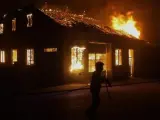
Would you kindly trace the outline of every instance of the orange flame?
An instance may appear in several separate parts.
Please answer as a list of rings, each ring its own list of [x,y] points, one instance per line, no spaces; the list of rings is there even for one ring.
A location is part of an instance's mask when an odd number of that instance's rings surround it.
[[[137,23],[134,19],[132,15],[134,13],[132,12],[127,12],[126,16],[121,14],[116,15],[118,14],[116,14],[112,16],[111,17],[112,28],[116,30],[119,30],[127,33],[137,38],[140,38],[140,30],[138,30],[137,26],[136,28],[136,23]]]
[[[85,47],[80,47],[74,46],[71,50],[71,66],[70,71],[72,72],[73,71],[82,70],[84,68],[83,61],[83,53],[85,49]]]

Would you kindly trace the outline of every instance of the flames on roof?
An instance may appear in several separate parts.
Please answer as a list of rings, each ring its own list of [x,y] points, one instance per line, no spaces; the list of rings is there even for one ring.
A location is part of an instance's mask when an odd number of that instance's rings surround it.
[[[64,26],[69,27],[73,27],[73,25],[79,23],[83,23],[87,25],[93,26],[94,28],[98,29],[104,33],[107,34],[112,34],[121,36],[125,36],[130,38],[137,39],[137,38],[133,36],[122,31],[116,30],[113,29],[101,23],[101,21],[95,19],[90,17],[88,17],[85,15],[85,11],[83,14],[77,14],[70,12],[70,10],[68,8],[64,10],[57,8],[53,9],[39,9],[43,12],[48,16],[58,23]]]

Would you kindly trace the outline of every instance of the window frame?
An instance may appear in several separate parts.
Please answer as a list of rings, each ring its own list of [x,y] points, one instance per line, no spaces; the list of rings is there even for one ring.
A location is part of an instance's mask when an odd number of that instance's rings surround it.
[[[6,62],[6,55],[5,50],[0,50],[0,64],[5,64]]]
[[[107,55],[104,53],[95,52],[93,53],[89,53],[88,56],[88,72],[91,73],[95,71],[95,70],[94,71],[90,71],[90,67],[89,60],[90,62],[89,56],[90,54],[94,54],[94,59],[95,57],[94,62],[94,68],[95,68],[96,61],[97,62],[99,62],[97,61],[101,59],[98,59],[97,58],[97,54],[103,55]],[[106,61],[105,64],[103,60],[104,66],[106,66]],[[105,56],[107,62],[107,58],[106,57],[108,56]],[[105,69],[103,70],[106,70],[106,67],[104,67]]]
[[[0,29],[0,34],[3,34],[4,32],[4,24],[2,23],[0,23],[0,28],[2,27],[2,30]]]
[[[84,53],[86,48],[84,47],[77,46],[73,46],[72,48],[71,46],[71,57],[70,55],[71,59],[70,72],[83,71],[84,69],[85,60]],[[82,65],[80,66],[83,68],[78,68],[76,69],[74,68],[76,64],[77,66],[78,63]],[[81,52],[81,56],[80,54]],[[77,55],[74,55],[75,54]],[[82,62],[79,62],[80,61]]]
[[[116,50],[115,48],[115,66],[122,66],[123,65],[122,58],[122,49],[118,48]],[[116,53],[117,50],[119,52]],[[117,55],[116,56],[116,54],[117,54]],[[118,58],[117,59],[117,57],[118,57]]]
[[[34,54],[35,52],[33,48],[27,48],[26,51],[26,64],[27,66],[31,66],[35,65],[35,55]],[[28,55],[29,52],[29,57]],[[33,52],[33,56],[32,54]],[[29,58],[29,59],[28,60],[28,58]]]
[[[16,18],[13,18],[12,21],[12,30],[13,32],[16,31],[17,27],[16,22]]]
[[[12,62],[13,66],[17,61],[18,63],[18,50],[16,49],[12,49],[11,53],[12,51]],[[16,61],[14,61],[13,52],[16,51]]]
[[[28,28],[33,26],[33,15],[34,14],[30,13],[26,15],[27,19],[27,26]]]

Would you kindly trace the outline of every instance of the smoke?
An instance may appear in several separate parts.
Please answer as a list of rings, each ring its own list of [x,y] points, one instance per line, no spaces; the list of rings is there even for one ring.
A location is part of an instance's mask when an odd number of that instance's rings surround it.
[[[133,6],[131,7],[130,5],[132,1],[130,0],[66,0],[68,1],[62,0],[57,0],[51,1],[53,0],[48,0],[48,4],[51,5],[61,7],[61,8],[64,7],[68,6],[69,9],[74,12],[80,14],[84,12],[85,10],[86,15],[102,21],[105,24],[109,26],[111,26],[111,16],[116,13],[122,14],[126,14],[128,11],[132,11]],[[127,4],[127,2],[130,2],[130,4]]]

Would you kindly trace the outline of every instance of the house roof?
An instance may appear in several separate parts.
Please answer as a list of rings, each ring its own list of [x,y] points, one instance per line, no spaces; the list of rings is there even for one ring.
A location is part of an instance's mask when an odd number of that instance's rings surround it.
[[[71,12],[68,11],[70,10],[63,10],[59,9],[55,8],[57,9],[39,9],[45,14],[61,25],[68,27],[73,27],[75,24],[80,23],[87,24],[85,25],[91,26],[101,31],[106,34],[110,34],[115,35],[122,36],[134,39],[135,39],[139,40],[137,38],[129,34],[122,31],[115,30],[101,23],[101,21],[95,19],[90,17],[85,16],[85,14],[82,14],[78,15]]]
[[[39,9],[39,10],[52,19],[57,23],[63,26],[71,28],[75,25],[79,23],[81,23],[87,25],[89,27],[95,28],[95,29],[100,31],[105,34],[125,37],[133,40],[138,40],[137,38],[129,34],[122,31],[115,30],[105,25],[100,21],[90,17],[88,17],[84,14],[76,14],[71,12],[67,9],[63,10],[58,8],[53,8],[55,9]],[[3,22],[4,18],[5,20],[6,15],[9,16],[7,15],[9,14],[13,14],[14,12],[18,12],[22,10],[22,12],[25,8],[25,11],[29,9],[28,8],[32,7],[36,9],[38,9],[33,6],[29,6],[25,7],[22,7],[24,8],[13,10],[15,11],[8,12],[8,14],[6,14],[5,14],[0,18],[0,22]]]

